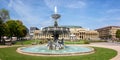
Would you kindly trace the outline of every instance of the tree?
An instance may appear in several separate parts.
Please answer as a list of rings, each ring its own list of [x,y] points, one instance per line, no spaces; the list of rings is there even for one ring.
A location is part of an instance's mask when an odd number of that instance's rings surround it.
[[[1,9],[0,12],[0,42],[1,44],[1,40],[2,42],[3,40],[5,45],[5,41],[3,38],[2,40],[3,36],[6,36],[11,38],[11,43],[12,41],[12,37],[22,38],[22,37],[26,36],[27,32],[27,30],[26,26],[24,26],[22,22],[18,20],[10,20],[9,13],[7,10],[3,9]]]
[[[5,39],[4,41],[3,37],[6,33],[6,29],[5,26],[6,28],[5,23],[4,24],[1,18],[0,19],[0,44],[3,43],[1,44],[5,44]]]
[[[111,39],[112,37],[112,35],[108,35],[108,39]]]
[[[116,38],[119,38],[120,41],[120,30],[119,28],[116,32]]]
[[[1,44],[1,40],[3,33],[3,22],[1,18],[0,19],[0,42]]]
[[[18,40],[21,40],[22,37],[26,36],[27,33],[27,29],[26,28],[21,21],[17,20],[10,20],[6,22],[6,27],[8,28],[6,28],[8,32],[8,33],[7,37],[8,35],[11,39],[12,42],[12,37],[15,36],[13,37],[17,37]]]
[[[17,25],[17,33],[16,31],[17,34],[16,35],[19,40],[23,37],[27,35],[27,29],[23,24],[21,21],[18,20],[16,21]]]
[[[0,12],[0,43],[5,44],[5,39],[4,41],[3,37],[6,33],[6,28],[5,23],[9,18],[10,20],[9,13],[7,10],[3,9],[1,9]]]
[[[0,18],[1,18],[3,22],[5,22],[10,19],[9,12],[5,9],[1,9],[0,12]]]
[[[16,32],[17,32],[16,28],[17,28],[15,20],[8,20],[7,22],[6,20],[6,24],[7,34],[8,32],[7,36],[11,38],[11,42],[12,41],[12,37],[15,36]]]
[[[0,24],[4,23],[3,22],[0,16]]]

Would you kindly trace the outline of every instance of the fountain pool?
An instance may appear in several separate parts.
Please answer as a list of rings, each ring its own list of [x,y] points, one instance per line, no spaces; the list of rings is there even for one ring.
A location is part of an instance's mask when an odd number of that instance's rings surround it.
[[[49,56],[47,55],[52,56],[62,56],[60,55],[65,56],[78,55],[87,54],[95,52],[94,51],[94,49],[90,47],[82,46],[73,46],[75,45],[69,46],[65,46],[64,49],[58,50],[49,50],[47,46],[43,45],[36,45],[36,46],[22,47],[18,48],[17,51],[17,52],[29,55],[33,55],[36,56],[34,55],[39,56]]]

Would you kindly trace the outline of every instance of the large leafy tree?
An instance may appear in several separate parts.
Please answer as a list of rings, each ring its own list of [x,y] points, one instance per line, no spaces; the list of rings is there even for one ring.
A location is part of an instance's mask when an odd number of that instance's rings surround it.
[[[9,12],[7,10],[3,9],[1,9],[0,12],[0,44],[3,40],[5,45],[5,41],[3,38],[2,40],[3,36],[6,36],[11,38],[11,42],[12,40],[13,35],[14,36],[18,38],[22,38],[22,37],[26,36],[27,32],[27,28],[25,27],[21,21],[17,20],[10,20]]]
[[[16,35],[18,39],[22,39],[21,38],[27,35],[27,29],[23,24],[21,21],[17,20],[16,23],[17,23],[16,27],[17,25],[17,30]]]
[[[9,36],[11,39],[11,41],[13,36],[14,36],[18,38],[19,39],[20,39],[25,36],[26,36],[27,32],[27,29],[26,28],[21,21],[17,20],[10,20],[6,22],[6,27],[8,28],[6,28],[8,33],[10,33],[6,36]]]
[[[4,41],[3,37],[6,33],[6,28],[5,23],[9,18],[10,20],[9,12],[5,9],[0,9],[0,43],[3,42],[2,44],[4,44],[5,40]]]
[[[6,24],[7,34],[8,32],[7,36],[11,38],[12,41],[12,37],[15,36],[15,35],[17,31],[16,28],[17,30],[17,26],[15,25],[17,25],[15,21],[16,20],[8,20],[7,22],[6,20]]]
[[[3,22],[5,22],[10,19],[9,12],[5,9],[1,9],[0,12],[0,16]]]
[[[3,33],[3,28],[4,28],[2,19],[0,17],[0,44],[2,39]]]
[[[116,38],[119,38],[120,41],[120,30],[119,28],[116,32]]]
[[[5,22],[4,24],[1,18],[0,19],[0,44],[5,44],[5,39],[4,41],[3,36],[5,36],[7,31],[6,28]]]

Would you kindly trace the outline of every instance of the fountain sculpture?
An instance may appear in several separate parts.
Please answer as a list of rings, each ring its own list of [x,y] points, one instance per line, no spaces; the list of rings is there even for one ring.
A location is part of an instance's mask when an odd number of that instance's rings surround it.
[[[52,14],[52,18],[54,19],[54,26],[52,27],[47,27],[43,28],[42,32],[43,30],[43,34],[52,34],[53,35],[52,38],[53,36],[53,41],[48,39],[48,46],[47,44],[48,49],[53,50],[59,50],[64,48],[64,44],[63,39],[61,40],[59,40],[59,35],[64,34],[68,34],[69,32],[69,28],[65,27],[62,27],[58,26],[58,22],[57,21],[61,16],[61,15],[57,13],[57,7],[55,6],[54,12],[56,13]]]
[[[93,53],[94,51],[94,49],[90,47],[76,46],[64,46],[64,41],[63,40],[65,39],[61,39],[60,41],[59,36],[60,35],[65,34],[69,34],[69,28],[65,27],[62,27],[58,26],[57,20],[61,17],[60,14],[57,13],[57,8],[56,6],[54,11],[56,12],[53,14],[52,13],[52,17],[54,20],[54,26],[52,27],[46,27],[42,29],[43,34],[51,34],[53,38],[53,40],[48,39],[48,43],[47,46],[43,45],[37,45],[26,47],[21,47],[17,49],[17,52],[20,53],[28,55],[39,56],[62,56],[60,55],[65,56],[77,55],[84,54]]]

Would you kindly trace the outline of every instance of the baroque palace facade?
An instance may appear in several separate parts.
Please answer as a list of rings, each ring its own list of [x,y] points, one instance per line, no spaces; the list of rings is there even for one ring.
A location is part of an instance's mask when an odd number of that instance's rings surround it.
[[[98,32],[94,30],[90,30],[83,28],[79,26],[66,26],[69,28],[70,32],[69,34],[63,34],[59,36],[59,39],[63,39],[62,38],[70,40],[74,40],[78,39],[87,40],[85,39],[90,40],[97,40],[99,37],[99,33]],[[43,35],[42,30],[38,30],[36,27],[36,30],[34,26],[34,30],[35,29],[34,31],[33,29],[31,34],[33,34],[33,39],[45,39],[49,38],[52,39],[52,35],[48,34],[44,34]]]

